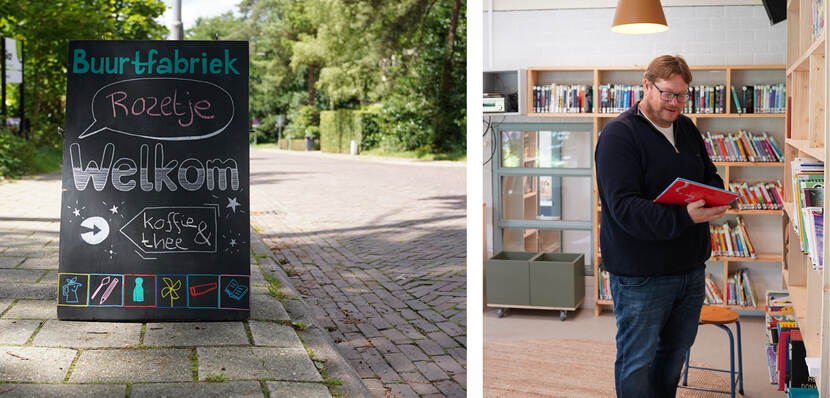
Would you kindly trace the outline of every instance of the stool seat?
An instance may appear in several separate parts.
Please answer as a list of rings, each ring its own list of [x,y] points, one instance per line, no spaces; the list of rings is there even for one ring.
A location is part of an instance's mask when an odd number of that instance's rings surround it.
[[[727,308],[707,305],[704,305],[701,310],[699,321],[700,324],[707,324],[722,325],[732,323],[739,319],[739,313]]]

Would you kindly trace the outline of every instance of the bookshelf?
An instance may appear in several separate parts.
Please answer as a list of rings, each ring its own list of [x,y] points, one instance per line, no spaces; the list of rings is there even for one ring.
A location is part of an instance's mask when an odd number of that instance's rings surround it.
[[[788,100],[786,127],[785,161],[788,165],[793,158],[808,156],[824,161],[828,155],[825,141],[828,135],[828,115],[825,111],[828,77],[826,28],[817,34],[813,31],[813,0],[787,0],[787,42],[786,81]],[[820,357],[822,370],[817,380],[819,396],[830,396],[830,304],[830,274],[813,270],[808,256],[801,253],[799,242],[792,229],[791,220],[794,216],[793,196],[791,172],[787,166],[784,180],[785,208],[783,245],[784,257],[782,272],[785,285],[791,295],[798,325],[801,330],[808,357]],[[827,22],[827,8],[825,4],[820,18]],[[824,244],[824,259],[830,252]],[[823,207],[827,207],[826,196]],[[825,181],[828,172],[825,167]]]
[[[619,112],[600,112],[598,87],[605,84],[640,85],[645,66],[627,67],[532,67],[527,69],[527,86],[525,90],[527,116],[542,118],[571,118],[580,120],[591,119],[594,131],[599,133]],[[690,66],[693,74],[693,85],[723,85],[726,89],[724,113],[685,113],[698,127],[702,133],[720,131],[733,132],[743,128],[755,133],[767,130],[782,148],[784,144],[786,113],[738,113],[729,89],[734,85],[738,91],[744,85],[754,85],[760,83],[784,83],[785,65],[718,65],[714,66]],[[761,297],[764,287],[779,288],[780,276],[777,268],[771,268],[760,263],[781,263],[784,257],[779,243],[770,249],[766,244],[757,244],[753,232],[752,224],[757,224],[774,244],[781,239],[780,225],[784,215],[782,210],[730,210],[725,218],[734,221],[734,216],[742,216],[750,225],[750,234],[759,252],[757,258],[729,257],[711,257],[707,271],[715,269],[722,273],[715,278],[720,279],[719,288],[722,293],[726,291],[728,277],[740,267],[751,269],[754,283],[756,274],[765,274],[763,279],[771,282],[754,286],[756,297]],[[592,106],[581,113],[575,112],[560,113],[546,112],[536,112],[534,105],[534,86],[552,84],[591,85],[594,89]],[[725,183],[743,181],[772,181],[784,178],[784,162],[715,162]],[[601,218],[601,207],[596,203],[593,229],[594,243],[594,256],[593,260],[595,311],[597,315],[605,308],[612,306],[614,301],[599,299],[599,268],[603,262],[599,245],[599,226]],[[758,303],[759,307],[725,305],[732,309],[757,311],[762,310],[763,303]],[[599,137],[595,134],[593,140],[594,148]],[[594,186],[594,198],[599,197]],[[753,219],[767,219],[757,222]]]

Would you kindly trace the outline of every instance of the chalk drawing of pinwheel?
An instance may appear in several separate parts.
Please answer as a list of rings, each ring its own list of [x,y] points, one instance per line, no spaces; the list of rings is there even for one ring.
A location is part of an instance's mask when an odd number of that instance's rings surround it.
[[[180,299],[179,291],[182,286],[182,280],[177,280],[174,282],[172,278],[167,277],[163,277],[162,280],[165,285],[162,289],[161,294],[162,298],[166,298],[169,297],[170,301],[170,307],[174,307],[174,301]]]

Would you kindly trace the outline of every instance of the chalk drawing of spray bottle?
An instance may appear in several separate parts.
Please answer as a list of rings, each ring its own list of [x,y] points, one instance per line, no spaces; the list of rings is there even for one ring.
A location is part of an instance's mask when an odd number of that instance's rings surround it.
[[[66,284],[62,288],[62,295],[65,297],[66,303],[78,303],[79,301],[77,291],[82,284],[77,281],[77,277],[75,277],[66,279]],[[73,296],[70,298],[70,294]]]
[[[143,278],[139,277],[138,276],[135,280],[135,286],[133,290],[133,301],[136,302],[143,302],[144,300],[143,282]]]

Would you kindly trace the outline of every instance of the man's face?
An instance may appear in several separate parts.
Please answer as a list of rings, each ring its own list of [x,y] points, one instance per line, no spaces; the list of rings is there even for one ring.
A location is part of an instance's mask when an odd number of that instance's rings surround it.
[[[675,74],[668,79],[658,79],[654,82],[644,80],[645,91],[643,101],[647,111],[647,115],[657,125],[663,127],[668,127],[676,120],[685,105],[685,102],[681,102],[675,95],[671,100],[667,101],[661,98],[661,89],[667,96],[668,93],[677,94],[684,94],[688,92],[688,86],[680,75]]]

